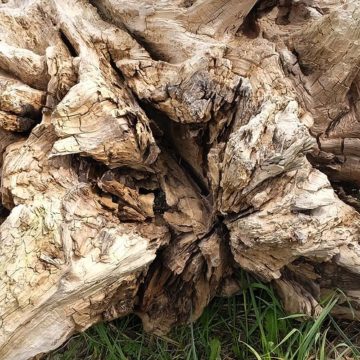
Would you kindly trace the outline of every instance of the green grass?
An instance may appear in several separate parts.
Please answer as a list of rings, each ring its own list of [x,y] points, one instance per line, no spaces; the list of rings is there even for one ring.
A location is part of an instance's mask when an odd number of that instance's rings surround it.
[[[208,306],[198,321],[190,325],[176,328],[167,336],[162,337],[146,334],[142,331],[141,322],[134,315],[106,324],[98,324],[87,331],[72,338],[66,345],[49,355],[46,360],[72,360],[76,359],[103,360],[177,360],[228,360],[232,359],[247,360],[268,360],[272,359],[299,360],[360,359],[360,351],[356,345],[360,330],[355,323],[337,323],[329,313],[338,300],[336,295],[324,300],[322,313],[315,319],[303,320],[302,315],[286,316],[272,287],[256,282],[246,286],[239,295],[226,299],[222,298],[216,299]]]

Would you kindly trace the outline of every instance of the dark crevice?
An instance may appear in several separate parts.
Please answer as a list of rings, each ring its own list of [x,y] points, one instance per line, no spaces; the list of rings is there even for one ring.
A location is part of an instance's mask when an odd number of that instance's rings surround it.
[[[109,14],[109,12],[111,12],[107,7],[107,6],[103,4],[103,1],[93,0],[89,0],[89,2],[96,10],[100,18],[105,22],[107,22],[113,25],[126,32],[128,32],[128,30],[125,26],[125,25],[122,21],[121,16],[115,16],[119,14]],[[111,10],[116,10],[111,7]]]
[[[183,0],[182,5],[185,8],[189,8],[195,4],[196,0]]]
[[[319,157],[314,154],[309,153],[306,157],[313,167],[317,169],[323,173],[327,175],[333,189],[340,199],[349,205],[353,207],[356,211],[360,212],[360,183],[358,183],[344,179],[338,171],[334,170],[334,166],[343,164],[344,160],[341,157],[335,156],[331,159]],[[344,143],[342,140],[341,147],[342,145],[341,151],[343,152]],[[321,150],[320,143],[318,148]]]
[[[321,143],[320,138],[322,135],[322,133],[316,135],[316,137],[312,132],[310,128],[310,131],[309,131],[311,135],[315,137],[317,144],[317,145],[319,149],[320,151],[321,149]]]
[[[240,219],[248,216],[251,214],[258,212],[260,210],[257,210],[251,206],[250,206],[245,209],[237,213],[229,213],[226,217],[227,222],[231,223],[236,221]]]
[[[325,131],[325,134],[328,135],[331,131],[335,129],[335,128],[339,123],[343,117],[347,115],[349,112],[349,110],[343,110],[338,114],[337,114],[335,118],[333,118]]]
[[[305,76],[307,76],[311,75],[314,71],[309,65],[303,63],[301,60],[300,54],[298,53],[296,49],[292,49],[292,54],[297,58],[297,62],[299,66],[300,69]]]
[[[147,51],[152,59],[152,60],[157,61],[170,62],[168,57],[167,54],[162,53],[160,49],[158,48],[154,48],[154,45],[149,42],[142,36],[141,35],[131,31],[127,29],[127,31],[136,42]]]
[[[111,171],[116,180],[117,175],[121,178],[126,177],[125,181],[118,180],[127,187],[137,191],[141,195],[154,193],[154,203],[153,210],[155,215],[161,215],[166,211],[170,209],[166,202],[166,196],[160,186],[147,188],[141,178],[145,173],[126,167],[117,168],[112,170],[102,163],[88,157],[85,158],[78,155],[74,155],[72,164],[73,168],[78,175],[80,182],[89,184],[94,192],[101,197],[106,196],[110,196],[113,203],[118,204],[118,210],[117,215],[121,221],[128,223],[139,223],[139,219],[132,219],[127,216],[126,212],[122,212],[125,205],[130,207],[140,214],[142,210],[123,200],[120,196],[102,189],[99,184],[100,180],[108,180],[107,175]],[[146,218],[143,222],[149,222],[154,221],[150,218]],[[140,179],[137,179],[137,175],[141,174]],[[111,180],[112,176],[108,179]]]
[[[309,216],[311,216],[312,212],[312,209],[293,209],[291,212],[295,214],[303,214]]]
[[[230,136],[237,121],[237,119],[242,118],[245,124],[250,120],[246,118],[242,112],[242,111],[246,105],[250,105],[248,101],[249,97],[243,89],[242,86],[244,81],[240,81],[237,86],[235,93],[235,99],[233,103],[227,105],[231,107],[232,114],[231,112],[231,118],[229,122],[220,132],[217,139],[218,143],[226,143]],[[225,109],[228,110],[230,109]]]
[[[358,87],[357,86],[357,81],[358,81],[360,77],[358,74],[358,76],[352,83],[348,92],[346,96],[347,98],[351,108],[356,108],[355,104],[360,100],[360,96]]]
[[[40,122],[42,116],[41,112],[41,108],[40,110],[35,109],[33,105],[29,104],[23,104],[25,105],[21,106],[21,110],[17,112],[16,112],[9,110],[4,111],[10,115],[14,115],[18,117],[24,118],[28,118],[35,121],[36,122]],[[42,103],[42,108],[46,107],[45,106],[44,104],[43,106],[44,100]]]
[[[190,164],[184,159],[174,145],[170,135],[172,133],[171,128],[173,121],[167,117],[164,113],[155,108],[149,103],[143,100],[137,99],[140,105],[146,114],[155,124],[149,126],[153,129],[155,127],[155,135],[156,141],[159,147],[166,149],[166,153],[171,154],[176,160],[179,165],[189,177],[197,186],[203,196],[209,196],[209,190],[207,186],[201,178],[196,172]]]
[[[59,33],[62,41],[67,48],[69,52],[72,57],[78,57],[79,53],[78,52],[73,45],[62,29],[59,29]]]
[[[310,274],[311,274],[310,269],[313,270],[313,273],[318,274],[317,270],[314,265],[311,261],[304,257],[299,257],[294,261],[290,264],[282,269],[282,277],[289,281],[293,282],[301,286],[303,290],[304,290],[310,294],[316,299],[319,300],[320,298],[320,289],[319,285],[318,280],[315,280],[310,276],[302,271],[300,270],[304,267],[307,267]]]
[[[72,166],[74,170],[78,175],[80,182],[87,183],[96,188],[98,187],[97,183],[104,173],[109,170],[106,165],[89,157],[85,157],[78,155],[72,155]]]
[[[343,181],[344,182],[336,181],[332,181],[332,186],[334,190],[341,200],[353,207],[356,211],[360,212],[360,189],[358,185],[351,182],[347,182]]]
[[[260,27],[258,23],[258,20],[272,10],[278,4],[278,0],[261,0],[263,1],[258,1],[255,5],[244,19],[243,22],[237,31],[237,35],[242,34],[246,36],[251,39],[257,38],[260,34]]]
[[[155,196],[153,208],[154,214],[163,214],[164,212],[169,210],[170,208],[167,204],[166,200],[166,196],[164,192],[161,188],[160,188],[152,192],[156,195]]]
[[[357,290],[360,279],[360,275],[354,272],[352,272],[336,263],[338,257],[337,255],[332,258],[332,261],[324,263],[314,263],[313,265],[320,276],[319,281],[321,287],[326,288],[336,288],[345,291]]]
[[[221,252],[226,260],[225,266],[232,270],[224,273],[222,278],[224,282],[231,277],[235,281],[237,265],[230,247],[230,234],[228,229],[223,222],[223,218],[219,218],[210,230],[203,236],[197,239],[192,243],[187,245],[185,250],[188,255],[182,273],[175,273],[164,264],[174,255],[168,252],[169,246],[178,240],[178,236],[172,231],[171,236],[170,245],[161,247],[157,252],[155,260],[151,263],[146,275],[139,287],[137,294],[137,303],[135,309],[139,314],[146,314],[153,318],[163,318],[160,314],[164,312],[177,316],[173,323],[180,324],[186,324],[191,318],[192,309],[197,308],[196,299],[196,294],[192,288],[191,283],[195,285],[198,280],[197,276],[200,274],[207,274],[213,270],[201,253],[199,244],[202,240],[211,236],[212,234],[217,233],[221,240],[220,244],[221,248]],[[187,278],[187,269],[192,266],[192,261],[200,255],[203,257],[203,261],[202,266],[198,273],[194,274],[194,278]],[[218,290],[222,287],[222,282],[218,282]],[[158,302],[162,298],[167,300],[163,302]],[[240,279],[236,280],[240,285]]]
[[[282,1],[281,5],[279,5],[279,10],[278,15],[275,22],[278,25],[285,25],[285,26],[290,24],[290,20],[289,19],[293,3],[293,1],[291,0],[284,0],[286,1]]]
[[[256,6],[249,12],[249,13],[245,18],[242,24],[238,30],[238,34],[239,32],[251,39],[254,39],[258,37],[260,33],[260,27],[257,22],[258,16]]]
[[[123,81],[124,83],[125,79],[122,72],[121,71],[116,65],[116,64],[110,51],[108,51],[109,57],[109,63],[112,68],[118,77],[121,81],[122,83]]]
[[[140,195],[146,195],[152,193],[154,193],[154,190],[150,190],[146,188],[142,187],[139,187],[138,191]]]
[[[3,223],[10,214],[10,211],[1,204],[1,201],[0,204],[0,224]]]
[[[336,175],[336,171],[331,167],[335,165],[340,165],[344,163],[343,159],[339,157],[336,156],[329,159],[327,158],[318,157],[316,154],[309,153],[305,155],[307,159],[313,167],[317,169],[325,174],[329,177],[330,181],[339,181],[338,177]]]
[[[209,190],[207,186],[203,181],[198,175],[191,165],[183,158],[182,158],[180,154],[174,151],[174,155],[177,160],[178,163],[190,177],[198,187],[202,196],[207,197],[209,194]]]
[[[159,110],[155,108],[152,104],[145,100],[139,98],[135,92],[132,92],[132,94],[141,108],[145,113],[149,120],[149,125],[157,145],[162,145],[164,141],[164,135],[169,132],[169,121],[171,121],[166,115]]]

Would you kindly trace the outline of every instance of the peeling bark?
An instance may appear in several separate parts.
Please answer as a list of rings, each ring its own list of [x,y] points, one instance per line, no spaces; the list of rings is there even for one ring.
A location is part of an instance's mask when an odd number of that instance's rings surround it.
[[[10,0],[0,4],[0,158],[1,189],[0,222],[0,359],[28,359],[58,347],[71,335],[101,321],[106,321],[134,312],[142,319],[145,330],[161,334],[174,326],[196,319],[214,295],[228,296],[240,289],[235,274],[240,267],[265,280],[274,283],[287,311],[316,316],[320,310],[320,297],[340,287],[346,296],[334,310],[336,316],[360,319],[359,277],[360,271],[359,225],[359,115],[359,44],[360,14],[356,0],[243,1],[207,0],[124,1]]]

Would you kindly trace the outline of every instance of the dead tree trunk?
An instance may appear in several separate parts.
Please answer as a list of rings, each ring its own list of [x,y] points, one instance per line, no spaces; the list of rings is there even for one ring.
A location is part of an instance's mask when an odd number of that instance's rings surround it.
[[[134,312],[140,316],[146,330],[162,334],[175,325],[196,319],[213,296],[234,294],[239,288],[234,272],[240,267],[266,281],[273,281],[288,311],[316,315],[320,309],[319,300],[323,294],[342,288],[360,318],[360,288],[359,203],[356,190],[360,183],[360,10],[357,0],[162,0],[2,0],[0,7],[0,163],[1,182],[0,229],[0,359],[27,359],[57,347],[76,331],[82,331],[98,321],[109,320]],[[353,316],[345,301],[334,310],[338,316]]]

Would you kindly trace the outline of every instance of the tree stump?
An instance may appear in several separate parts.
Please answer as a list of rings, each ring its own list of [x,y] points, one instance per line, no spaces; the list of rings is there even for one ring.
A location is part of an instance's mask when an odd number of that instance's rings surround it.
[[[360,182],[360,10],[357,0],[135,0],[2,0],[0,6],[0,154],[1,194],[0,217],[0,359],[28,359],[58,347],[75,332],[83,331],[95,323],[134,313],[142,319],[145,329],[161,335],[176,325],[195,320],[214,296],[235,294],[239,289],[236,273],[240,267],[276,287],[287,311],[316,316],[321,309],[319,298],[340,288],[346,296],[333,310],[338,317],[360,318],[359,188]]]

